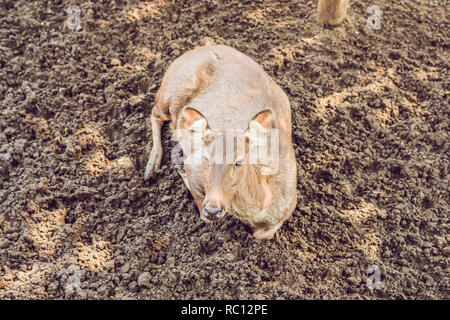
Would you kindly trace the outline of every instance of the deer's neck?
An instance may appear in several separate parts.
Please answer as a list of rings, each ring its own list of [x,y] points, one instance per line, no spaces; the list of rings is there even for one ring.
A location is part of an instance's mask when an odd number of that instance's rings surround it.
[[[231,213],[245,223],[255,226],[261,226],[275,224],[285,215],[291,204],[292,192],[288,189],[292,187],[292,183],[287,183],[289,179],[293,178],[285,164],[281,164],[277,174],[270,176],[259,177],[259,181],[255,184],[251,179],[245,179],[247,184],[244,188],[241,189],[233,199],[231,205]]]

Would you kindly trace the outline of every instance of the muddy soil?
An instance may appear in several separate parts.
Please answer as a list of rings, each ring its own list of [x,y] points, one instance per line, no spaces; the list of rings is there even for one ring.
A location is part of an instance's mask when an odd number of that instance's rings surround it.
[[[186,299],[442,299],[450,297],[449,172],[449,93],[449,6],[447,1],[353,1],[346,24],[330,30],[316,26],[316,1],[169,0],[159,1],[0,1],[0,299]],[[168,65],[185,51],[204,44],[226,44],[234,47],[258,61],[290,97],[293,119],[293,140],[298,163],[298,203],[294,214],[271,241],[256,241],[248,228],[230,216],[211,226],[200,221],[194,202],[170,160],[171,141],[168,125],[164,129],[164,159],[155,181],[144,182],[143,173],[151,143],[149,119],[156,92]],[[81,7],[81,30],[73,31],[66,20],[69,3]],[[369,4],[381,6],[381,30],[367,28]],[[376,265],[381,273],[381,288],[367,288],[368,267]]]

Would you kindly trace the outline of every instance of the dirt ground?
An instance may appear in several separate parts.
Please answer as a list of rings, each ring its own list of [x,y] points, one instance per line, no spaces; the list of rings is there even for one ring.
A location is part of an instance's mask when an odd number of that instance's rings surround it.
[[[449,134],[449,1],[352,1],[347,23],[331,30],[316,26],[316,1],[173,0],[140,2],[123,0],[71,2],[81,7],[81,31],[71,31],[66,24],[68,1],[0,1],[0,299],[362,299],[450,299],[449,166],[450,143]],[[231,45],[259,62],[290,97],[293,119],[293,140],[298,163],[298,204],[292,217],[271,241],[255,241],[249,228],[230,216],[216,224],[206,225],[199,218],[195,204],[170,160],[171,140],[168,126],[164,126],[164,162],[154,181],[144,183],[143,174],[151,142],[149,119],[156,91],[169,64],[189,48],[212,43]],[[372,4],[382,7],[381,30],[367,28],[367,7]],[[381,273],[381,288],[370,290],[366,284],[368,267],[378,265]]]

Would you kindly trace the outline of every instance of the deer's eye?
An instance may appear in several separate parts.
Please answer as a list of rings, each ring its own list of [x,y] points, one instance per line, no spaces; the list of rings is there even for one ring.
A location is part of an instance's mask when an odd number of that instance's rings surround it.
[[[243,161],[244,160],[240,160],[236,162],[234,166],[235,167],[240,167],[242,165]]]
[[[203,163],[208,167],[210,166],[210,163],[208,158],[204,156],[201,158],[203,159]]]

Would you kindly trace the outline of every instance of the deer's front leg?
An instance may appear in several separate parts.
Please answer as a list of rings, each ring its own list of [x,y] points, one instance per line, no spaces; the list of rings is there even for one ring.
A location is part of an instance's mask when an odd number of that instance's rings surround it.
[[[272,239],[277,230],[279,230],[283,224],[283,222],[281,222],[274,225],[264,228],[254,229],[253,236],[257,239],[268,240]]]

